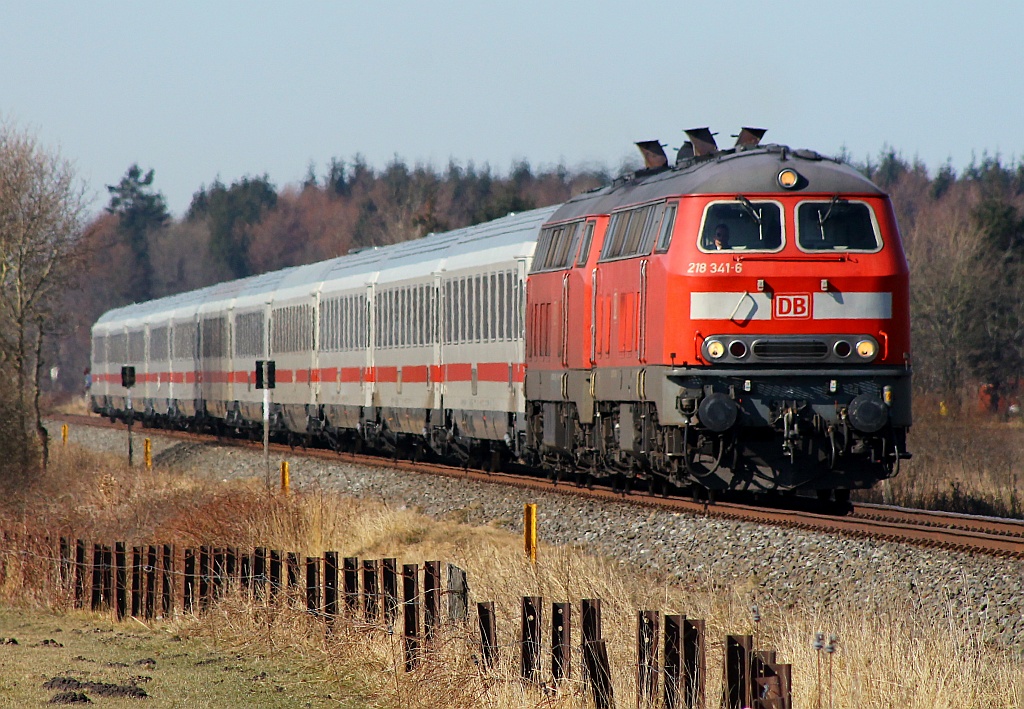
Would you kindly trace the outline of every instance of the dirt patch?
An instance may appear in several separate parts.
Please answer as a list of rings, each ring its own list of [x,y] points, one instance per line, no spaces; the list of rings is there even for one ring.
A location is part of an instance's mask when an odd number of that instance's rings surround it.
[[[91,701],[87,695],[81,692],[69,692],[60,692],[52,698],[49,703],[52,704],[68,704],[91,703]]]
[[[148,695],[144,689],[134,685],[120,685],[111,683],[93,682],[82,682],[76,679],[64,676],[65,677],[54,677],[43,684],[44,689],[52,691],[57,690],[67,694],[78,692],[87,692],[100,697],[115,698],[146,698]]]

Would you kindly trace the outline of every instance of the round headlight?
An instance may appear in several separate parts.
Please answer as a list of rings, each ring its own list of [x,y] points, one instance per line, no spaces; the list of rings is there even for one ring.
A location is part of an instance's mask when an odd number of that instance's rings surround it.
[[[747,352],[747,346],[743,341],[735,340],[729,344],[729,352],[732,357],[737,358],[742,358],[746,356]]]
[[[873,341],[865,339],[857,342],[856,349],[859,356],[864,359],[869,359],[875,356],[877,347]]]
[[[850,343],[844,340],[839,340],[834,345],[833,350],[836,355],[841,358],[846,358],[851,354],[852,350]]]
[[[707,351],[709,356],[713,359],[719,359],[725,354],[725,345],[721,342],[717,340],[712,340],[707,343]]]
[[[789,167],[780,171],[777,177],[778,185],[784,189],[792,189],[797,186],[799,180],[799,176],[797,172]]]

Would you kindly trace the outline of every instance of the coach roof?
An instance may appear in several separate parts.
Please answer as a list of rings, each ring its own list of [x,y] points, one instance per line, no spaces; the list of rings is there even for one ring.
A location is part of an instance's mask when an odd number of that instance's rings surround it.
[[[712,157],[685,160],[676,167],[652,171],[642,170],[607,186],[575,197],[561,207],[552,217],[551,222],[563,221],[590,215],[607,214],[619,208],[677,195],[702,194],[750,195],[782,192],[777,180],[780,171],[787,168],[795,170],[803,179],[793,191],[797,193],[880,195],[884,194],[878,187],[852,167],[809,150],[792,150],[788,147],[773,144],[756,148],[721,151]]]

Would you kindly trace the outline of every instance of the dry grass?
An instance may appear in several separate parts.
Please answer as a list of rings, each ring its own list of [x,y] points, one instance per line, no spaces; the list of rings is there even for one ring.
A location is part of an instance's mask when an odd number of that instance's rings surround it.
[[[938,402],[919,398],[908,446],[915,456],[912,460],[904,463],[898,476],[884,485],[860,494],[859,499],[879,501],[888,496],[892,503],[909,507],[1019,518],[1024,518],[1024,430],[1020,420],[1006,421],[970,410],[951,410],[940,416]]]
[[[51,472],[19,495],[7,494],[0,508],[0,525],[41,537],[65,531],[83,537],[248,547],[260,545],[319,556],[325,549],[363,558],[397,557],[402,564],[440,558],[468,570],[472,601],[495,601],[501,646],[499,667],[485,671],[477,663],[475,612],[468,626],[447,625],[416,672],[404,673],[400,636],[344,618],[327,634],[323,623],[302,611],[300,599],[270,607],[239,596],[227,596],[202,618],[188,616],[168,622],[176,633],[205,641],[219,651],[288,658],[320,673],[324,682],[356,688],[383,707],[588,707],[591,703],[580,683],[565,683],[555,695],[518,680],[519,607],[522,595],[544,596],[544,639],[548,638],[550,602],[571,601],[574,607],[574,639],[578,643],[580,598],[601,598],[618,706],[635,706],[635,641],[637,609],[651,609],[703,619],[707,622],[709,707],[717,704],[721,683],[721,643],[726,633],[756,633],[758,646],[777,649],[780,661],[794,664],[795,706],[815,707],[819,691],[825,707],[987,707],[1024,705],[1024,672],[1019,659],[971,634],[949,616],[932,618],[901,606],[871,615],[851,605],[821,616],[808,609],[787,607],[787,599],[759,597],[753,580],[708,578],[692,585],[641,573],[572,548],[542,546],[536,566],[525,560],[519,538],[493,527],[470,527],[453,520],[437,521],[375,501],[355,500],[314,488],[288,497],[267,493],[260,482],[223,483],[181,473],[128,471],[120,463],[70,447],[57,453]],[[0,597],[7,604],[55,605],[55,598],[28,589],[42,584],[43,571],[14,573],[9,565]],[[829,683],[827,656],[810,648],[814,632],[840,635],[840,651],[833,656]],[[573,677],[582,677],[582,659],[577,648],[573,657]],[[756,628],[749,608],[757,602],[762,619]],[[550,655],[544,654],[545,675],[549,672]]]

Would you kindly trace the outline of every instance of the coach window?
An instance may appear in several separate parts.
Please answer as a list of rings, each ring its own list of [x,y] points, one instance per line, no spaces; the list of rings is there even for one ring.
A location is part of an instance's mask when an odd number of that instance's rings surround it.
[[[468,342],[469,325],[472,315],[470,298],[471,292],[471,285],[466,278],[461,278],[459,284],[459,291],[458,296],[460,309],[458,342],[463,343]]]
[[[482,282],[480,276],[475,276],[473,280],[474,300],[474,314],[472,339],[478,342],[482,340],[482,322],[485,316],[485,312],[482,306]]]
[[[829,201],[801,202],[797,208],[798,246],[805,251],[856,251],[869,252],[876,251],[881,247],[876,220],[872,211],[866,203],[846,201],[837,198]]]
[[[777,202],[754,202],[738,195],[735,200],[714,202],[706,207],[699,239],[700,251],[711,252],[724,250],[733,251],[779,251],[783,246],[781,207]]]

